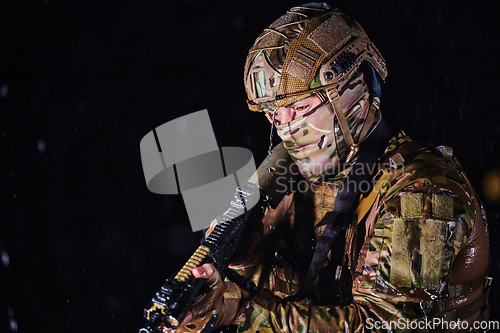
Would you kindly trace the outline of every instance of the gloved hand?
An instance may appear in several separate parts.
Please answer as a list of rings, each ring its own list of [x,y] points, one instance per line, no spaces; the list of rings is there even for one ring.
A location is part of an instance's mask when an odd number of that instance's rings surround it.
[[[222,281],[219,273],[210,263],[194,268],[192,272],[195,278],[207,278],[205,286],[206,293],[194,304],[184,320],[174,332],[179,333],[183,332],[196,333],[200,333],[208,323],[215,328],[221,325],[228,325],[233,322],[238,312],[242,295],[240,288],[232,282]],[[172,332],[165,329],[164,332]],[[212,317],[216,314],[216,318]]]

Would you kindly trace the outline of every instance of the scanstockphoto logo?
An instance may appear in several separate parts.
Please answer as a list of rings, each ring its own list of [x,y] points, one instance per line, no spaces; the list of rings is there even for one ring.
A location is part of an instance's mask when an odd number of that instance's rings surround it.
[[[375,186],[383,174],[383,170],[397,170],[402,175],[405,171],[404,161],[397,163],[390,159],[383,162],[379,161],[370,165],[364,164],[359,165],[351,170],[350,176],[361,175],[376,175],[375,177],[360,181],[356,181],[349,177],[345,178],[338,186],[338,190],[345,188],[349,192],[357,192],[364,193],[372,191],[370,190],[380,191],[388,186],[388,179],[382,179],[379,187]],[[314,192],[320,188],[313,186],[313,184],[302,177],[298,177],[300,173],[295,165],[291,164],[285,159],[281,159],[276,162],[276,167],[271,171],[276,174],[275,178],[276,182],[276,191],[279,193],[288,193],[292,191],[297,192]],[[347,166],[332,165],[328,168],[331,170],[329,174],[335,175],[344,170]]]
[[[216,140],[207,110],[202,110],[175,119],[157,127],[144,136],[140,143],[141,156],[146,185],[151,192],[161,194],[181,194],[194,232],[208,227],[213,220],[227,211],[235,197],[236,189],[243,186],[248,194],[238,199],[249,210],[259,201],[260,194],[257,186],[248,187],[244,185],[253,175],[257,176],[255,164],[252,153],[248,149],[239,147],[219,147]],[[307,192],[316,190],[312,184],[299,175],[296,165],[288,159],[277,159],[268,172],[273,173],[273,193]],[[380,187],[375,187],[378,178],[361,181],[352,181],[349,177],[343,181],[341,186],[347,186],[347,191],[367,193],[373,188],[377,189],[384,188],[386,184],[382,183]],[[389,161],[387,165],[376,163],[370,166],[363,165],[353,169],[352,173],[375,174],[380,169],[395,168],[404,173],[404,165]],[[331,165],[332,175],[340,172],[338,165]],[[259,180],[253,177],[253,182],[259,185]]]
[[[203,110],[177,118],[162,125],[146,134],[140,143],[141,157],[147,187],[151,192],[161,194],[182,194],[193,232],[201,230],[209,226],[211,222],[226,211],[235,195],[235,190],[252,176],[256,170],[255,163],[251,151],[245,148],[237,147],[218,147],[207,110]],[[245,205],[248,210],[255,205],[259,196],[258,189],[254,188],[255,193],[250,194]]]
[[[371,331],[377,331],[382,330],[386,331],[403,330],[419,331],[422,330],[455,330],[466,331],[470,330],[491,331],[500,329],[500,323],[497,321],[477,321],[470,323],[466,321],[458,319],[453,321],[446,320],[442,318],[426,318],[416,319],[400,318],[396,321],[380,321],[372,318],[368,318],[365,323],[365,328]]]

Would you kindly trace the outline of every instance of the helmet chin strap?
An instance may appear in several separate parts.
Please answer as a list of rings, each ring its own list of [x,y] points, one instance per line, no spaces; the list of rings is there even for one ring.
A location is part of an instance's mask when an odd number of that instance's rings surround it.
[[[339,122],[340,128],[348,150],[348,154],[346,158],[346,163],[348,163],[355,155],[359,149],[358,145],[354,143],[350,129],[344,115],[344,111],[339,101],[339,95],[337,89],[338,85],[333,87],[325,90],[326,95],[328,98],[333,108],[337,118]]]
[[[269,137],[268,155],[271,155],[272,151],[273,137],[273,131],[275,124],[275,114],[277,113],[273,113],[273,115],[271,121],[271,129]],[[269,119],[271,117],[266,114],[266,115],[268,118]]]
[[[337,89],[338,85],[324,90],[326,95],[331,103],[339,123],[341,131],[347,147],[348,152],[346,158],[345,163],[349,163],[357,154],[359,150],[359,144],[366,136],[374,120],[376,112],[379,108],[380,100],[378,97],[373,97],[368,114],[359,137],[359,142],[355,143],[352,136],[351,131],[344,114],[344,111],[339,101],[339,95]]]
[[[380,98],[376,96],[371,96],[370,101],[371,102],[369,111],[368,112],[367,117],[365,120],[359,136],[359,142],[362,142],[366,137],[369,133],[369,130],[372,128],[373,124],[376,120],[376,114],[380,107]]]

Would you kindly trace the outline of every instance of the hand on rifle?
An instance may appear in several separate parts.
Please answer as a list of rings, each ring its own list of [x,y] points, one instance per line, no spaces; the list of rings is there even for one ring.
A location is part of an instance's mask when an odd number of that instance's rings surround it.
[[[175,332],[201,332],[207,324],[211,325],[215,328],[222,325],[228,325],[234,323],[251,296],[249,293],[240,289],[237,285],[231,282],[222,280],[218,271],[210,264],[205,264],[195,268],[192,271],[194,277],[207,279],[205,286],[205,292],[193,306]],[[172,332],[172,331],[164,327],[164,332]]]

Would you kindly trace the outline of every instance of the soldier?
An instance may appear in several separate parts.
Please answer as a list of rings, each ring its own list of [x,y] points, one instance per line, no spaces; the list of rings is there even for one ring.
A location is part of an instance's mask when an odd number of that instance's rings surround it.
[[[311,3],[291,9],[268,27],[256,40],[247,57],[244,76],[250,110],[264,113],[276,130],[308,185],[284,197],[276,208],[267,212],[260,227],[248,237],[246,254],[233,262],[232,266],[258,286],[257,292],[242,291],[231,282],[222,281],[212,266],[206,265],[193,269],[194,277],[207,277],[210,290],[194,307],[178,331],[200,331],[206,322],[207,312],[218,314],[217,325],[239,324],[238,332],[294,332],[381,331],[410,329],[435,330],[453,328],[455,323],[466,322],[470,329],[473,322],[488,319],[488,292],[491,279],[487,277],[489,254],[487,229],[481,204],[449,146],[432,147],[413,141],[401,131],[391,139],[379,109],[381,96],[380,85],[387,75],[384,59],[357,22],[325,4]],[[437,318],[438,327],[428,325]]]

